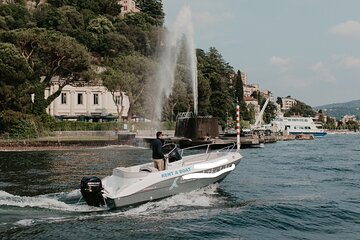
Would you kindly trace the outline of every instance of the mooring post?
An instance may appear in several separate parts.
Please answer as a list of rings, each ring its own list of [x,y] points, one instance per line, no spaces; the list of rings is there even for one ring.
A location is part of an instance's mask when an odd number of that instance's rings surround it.
[[[240,148],[240,107],[238,102],[237,100],[236,113],[236,122],[237,138],[237,149],[239,152]]]

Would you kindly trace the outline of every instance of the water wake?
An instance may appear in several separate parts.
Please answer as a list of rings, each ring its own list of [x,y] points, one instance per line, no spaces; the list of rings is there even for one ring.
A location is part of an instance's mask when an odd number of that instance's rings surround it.
[[[28,196],[21,196],[13,195],[4,191],[0,191],[0,206],[7,206],[25,208],[40,208],[52,210],[56,210],[74,212],[82,212],[97,211],[101,209],[84,205],[72,204],[68,204],[58,199],[62,196],[66,196],[69,198],[73,198],[78,195],[78,190],[66,194],[62,193],[58,194],[51,194],[47,195],[30,197]]]
[[[70,205],[63,200],[76,199],[81,195],[78,189],[67,193],[57,193],[31,197],[13,195],[4,191],[0,191],[0,209],[11,208],[7,212],[8,219],[4,223],[10,224],[16,227],[27,227],[39,224],[46,224],[79,220],[110,219],[118,220],[120,218],[141,218],[152,219],[157,218],[178,219],[186,218],[190,219],[199,218],[208,214],[210,210],[216,206],[215,210],[219,207],[226,205],[226,199],[217,190],[218,185],[214,184],[207,187],[192,192],[179,194],[159,201],[149,202],[135,207],[109,211],[107,209],[88,206],[82,201],[80,204],[75,203]],[[12,216],[19,211],[15,208],[23,208],[31,214],[32,218],[17,219]],[[43,211],[42,209],[56,211]]]

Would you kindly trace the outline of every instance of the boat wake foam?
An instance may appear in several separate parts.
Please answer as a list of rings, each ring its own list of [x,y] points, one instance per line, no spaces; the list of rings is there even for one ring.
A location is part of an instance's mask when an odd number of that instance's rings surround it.
[[[52,194],[32,197],[26,196],[21,196],[13,195],[4,191],[0,191],[0,206],[8,206],[26,208],[24,207],[37,208],[42,208],[46,209],[64,211],[77,212],[102,211],[105,209],[101,208],[91,207],[87,205],[72,204],[68,204],[58,199],[63,198],[75,198],[75,196],[80,196],[78,190],[67,193]]]
[[[105,209],[101,207],[94,207],[86,205],[82,202],[81,205],[77,203],[81,196],[80,190],[74,190],[70,192],[64,192],[30,197],[28,196],[20,196],[11,194],[0,190],[0,206],[7,206],[25,208],[39,208],[71,212],[89,212],[104,211]],[[220,195],[216,190],[218,186],[217,184],[213,184],[201,189],[196,190],[192,192],[179,194],[159,201],[149,202],[141,205],[135,208],[132,208],[125,211],[128,214],[139,214],[143,213],[146,214],[155,212],[168,210],[172,208],[191,207],[210,207],[213,205],[218,204],[219,199],[216,195]],[[71,203],[65,203],[67,202],[73,202]]]
[[[125,212],[126,215],[153,215],[156,213],[163,212],[180,211],[184,209],[195,207],[208,208],[219,205],[224,199],[220,197],[218,191],[217,193],[218,184],[213,184],[203,188],[185,193],[181,193],[158,201],[150,202],[143,204],[135,208],[130,209]]]
[[[33,218],[20,219],[4,223],[6,225],[10,224],[16,226],[28,227],[38,224],[70,221],[79,220],[89,220],[99,218],[136,218],[152,218],[163,217],[172,219],[175,218],[197,218],[209,213],[209,208],[225,205],[226,200],[217,190],[218,184],[213,184],[204,188],[189,192],[176,195],[157,201],[146,203],[133,208],[110,211],[103,208],[93,207],[83,204],[68,204],[58,199],[78,198],[80,195],[79,190],[75,190],[67,193],[56,193],[31,197],[13,195],[4,191],[0,191],[0,207],[5,206],[25,208],[29,211],[35,211],[35,209],[47,209],[59,211],[59,214],[51,213],[52,216],[45,216],[49,213],[39,212],[34,212]],[[81,214],[74,216],[73,213]]]

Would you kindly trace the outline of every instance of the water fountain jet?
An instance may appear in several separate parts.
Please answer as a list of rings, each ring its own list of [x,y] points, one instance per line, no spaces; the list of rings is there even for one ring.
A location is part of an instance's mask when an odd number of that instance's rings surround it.
[[[175,80],[175,73],[178,62],[178,58],[184,43],[186,58],[186,64],[190,70],[190,79],[193,95],[193,113],[184,113],[177,118],[175,136],[193,139],[205,139],[219,137],[218,122],[216,118],[198,116],[198,92],[197,69],[196,51],[194,41],[194,32],[191,17],[191,12],[190,7],[186,6],[182,8],[177,17],[170,32],[165,37],[163,50],[160,54],[160,62],[156,77],[157,81],[155,86],[153,95],[156,99],[154,112],[155,120],[160,121],[163,105],[164,95],[167,99],[172,92],[172,90]]]
[[[172,90],[175,80],[175,73],[179,55],[182,48],[181,41],[185,40],[186,59],[190,70],[190,78],[193,95],[193,111],[196,116],[198,113],[198,98],[197,75],[197,66],[196,53],[194,41],[194,32],[191,17],[191,12],[190,7],[186,6],[181,9],[172,27],[172,31],[166,34],[164,41],[164,47],[160,54],[160,63],[157,71],[156,78],[157,81],[154,89],[153,96],[155,96],[154,111],[154,121],[160,121],[163,107],[163,97],[168,98],[172,92]]]

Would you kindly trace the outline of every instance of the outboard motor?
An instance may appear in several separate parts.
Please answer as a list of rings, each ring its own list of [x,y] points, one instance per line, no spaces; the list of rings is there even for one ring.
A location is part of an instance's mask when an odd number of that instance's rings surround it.
[[[105,205],[104,199],[102,195],[102,191],[103,189],[101,180],[97,177],[83,177],[81,181],[81,192],[86,202],[89,206],[94,206],[98,207],[101,205]]]

